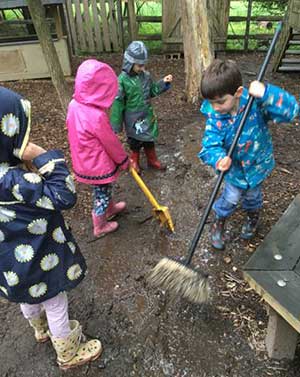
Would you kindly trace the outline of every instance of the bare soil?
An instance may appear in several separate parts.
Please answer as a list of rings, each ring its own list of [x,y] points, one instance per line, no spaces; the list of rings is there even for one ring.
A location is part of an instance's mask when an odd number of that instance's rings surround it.
[[[202,164],[197,157],[205,124],[197,106],[188,105],[184,99],[184,65],[182,60],[165,60],[160,56],[151,56],[149,70],[158,78],[170,73],[174,74],[174,84],[171,91],[154,100],[160,128],[157,150],[161,160],[169,166],[165,173],[148,170],[143,158],[143,178],[160,203],[169,207],[176,229],[174,235],[160,228],[158,222],[151,217],[151,207],[128,172],[122,175],[115,187],[115,198],[128,201],[128,209],[118,219],[120,227],[117,232],[93,242],[91,218],[91,193],[89,187],[78,185],[78,202],[75,208],[65,214],[71,225],[87,261],[89,274],[80,286],[69,294],[71,317],[80,321],[87,336],[100,338],[105,348],[102,357],[91,364],[62,373],[56,365],[54,351],[50,343],[36,344],[32,330],[22,316],[18,306],[1,299],[0,312],[0,377],[58,376],[123,377],[135,376],[144,377],[268,377],[299,377],[300,348],[294,361],[274,361],[268,359],[264,342],[268,316],[264,304],[242,279],[243,266],[300,190],[300,128],[297,121],[293,124],[271,125],[277,165],[271,177],[265,182],[263,220],[257,237],[249,243],[239,239],[243,214],[239,211],[230,219],[228,230],[231,241],[223,253],[211,250],[208,240],[208,226],[198,246],[193,262],[211,275],[212,299],[208,305],[194,305],[147,285],[144,275],[164,256],[183,256],[187,250],[214,183],[215,175],[210,169]],[[31,100],[33,107],[32,140],[47,148],[58,148],[63,150],[70,162],[64,119],[54,88],[49,80],[2,83]],[[238,61],[244,76],[246,86],[255,77],[264,56],[255,54],[229,56]],[[299,74],[275,74],[268,72],[267,79],[299,97]],[[121,55],[102,55],[100,59],[109,63],[119,72],[122,60]],[[80,60],[74,61],[74,71]],[[73,80],[68,83],[72,90]]]

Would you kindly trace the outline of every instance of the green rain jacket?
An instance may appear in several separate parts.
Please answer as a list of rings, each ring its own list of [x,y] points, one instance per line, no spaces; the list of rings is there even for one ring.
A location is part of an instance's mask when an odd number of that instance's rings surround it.
[[[146,71],[137,75],[131,72],[133,64],[128,61],[125,55],[123,63],[122,72],[118,77],[119,87],[118,93],[115,99],[112,107],[110,120],[114,131],[118,133],[122,131],[125,123],[125,130],[128,137],[143,141],[155,141],[158,135],[158,128],[157,119],[154,113],[151,103],[151,98],[156,97],[170,88],[170,83],[165,83],[162,79],[157,82],[153,82],[150,73]]]

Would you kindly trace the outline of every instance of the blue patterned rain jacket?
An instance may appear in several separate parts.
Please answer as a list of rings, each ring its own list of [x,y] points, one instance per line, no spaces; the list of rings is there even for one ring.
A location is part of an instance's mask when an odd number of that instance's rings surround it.
[[[253,188],[260,184],[271,172],[275,165],[271,135],[267,123],[271,120],[276,123],[283,122],[290,122],[298,115],[299,107],[295,97],[283,90],[275,86],[268,84],[265,91],[263,98],[254,100],[251,110],[233,155],[231,169],[225,174],[225,180],[237,187],[244,189]],[[235,135],[249,96],[247,89],[244,89],[241,97],[237,115],[223,114],[215,111],[209,101],[205,100],[202,105],[200,110],[206,117],[206,127],[202,143],[202,149],[198,155],[203,162],[215,168],[218,160],[226,156]]]
[[[85,275],[86,265],[83,257],[60,211],[71,208],[76,203],[76,194],[73,180],[67,167],[63,155],[60,151],[49,151],[39,156],[32,161],[38,172],[31,172],[19,167],[20,159],[27,144],[30,130],[30,103],[15,93],[0,86],[0,118],[1,122],[0,133],[0,295],[11,301],[32,304],[37,304],[55,296],[60,292],[71,289],[78,285]]]

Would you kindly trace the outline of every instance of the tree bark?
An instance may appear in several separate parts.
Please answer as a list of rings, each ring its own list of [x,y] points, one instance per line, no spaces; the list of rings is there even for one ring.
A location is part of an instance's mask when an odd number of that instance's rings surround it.
[[[186,78],[185,87],[188,102],[195,103],[199,100],[200,94],[200,84],[203,70],[212,62],[213,57],[212,44],[210,38],[210,32],[207,5],[207,0],[181,0],[182,10],[182,26],[184,51],[185,71]]]
[[[70,100],[70,95],[60,62],[52,39],[49,26],[46,21],[45,10],[44,6],[42,4],[42,0],[27,0],[28,7],[31,15],[32,20],[38,36],[39,40],[49,71],[53,84],[58,94],[59,99],[64,112],[66,113],[68,104]]]

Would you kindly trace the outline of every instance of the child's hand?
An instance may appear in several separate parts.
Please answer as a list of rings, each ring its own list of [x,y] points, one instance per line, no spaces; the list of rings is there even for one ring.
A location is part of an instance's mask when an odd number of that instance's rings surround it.
[[[233,160],[229,157],[227,156],[219,160],[216,164],[216,169],[220,171],[226,171],[230,168],[232,161]]]
[[[249,94],[256,98],[261,98],[264,96],[265,90],[265,85],[261,82],[256,80],[252,82],[251,81],[249,88]]]
[[[22,160],[26,161],[30,161],[32,160],[41,154],[45,153],[46,151],[46,150],[39,146],[33,143],[29,142],[28,143],[24,151],[22,156]]]
[[[170,73],[169,75],[165,76],[163,80],[165,83],[171,83],[173,79],[173,77]]]

